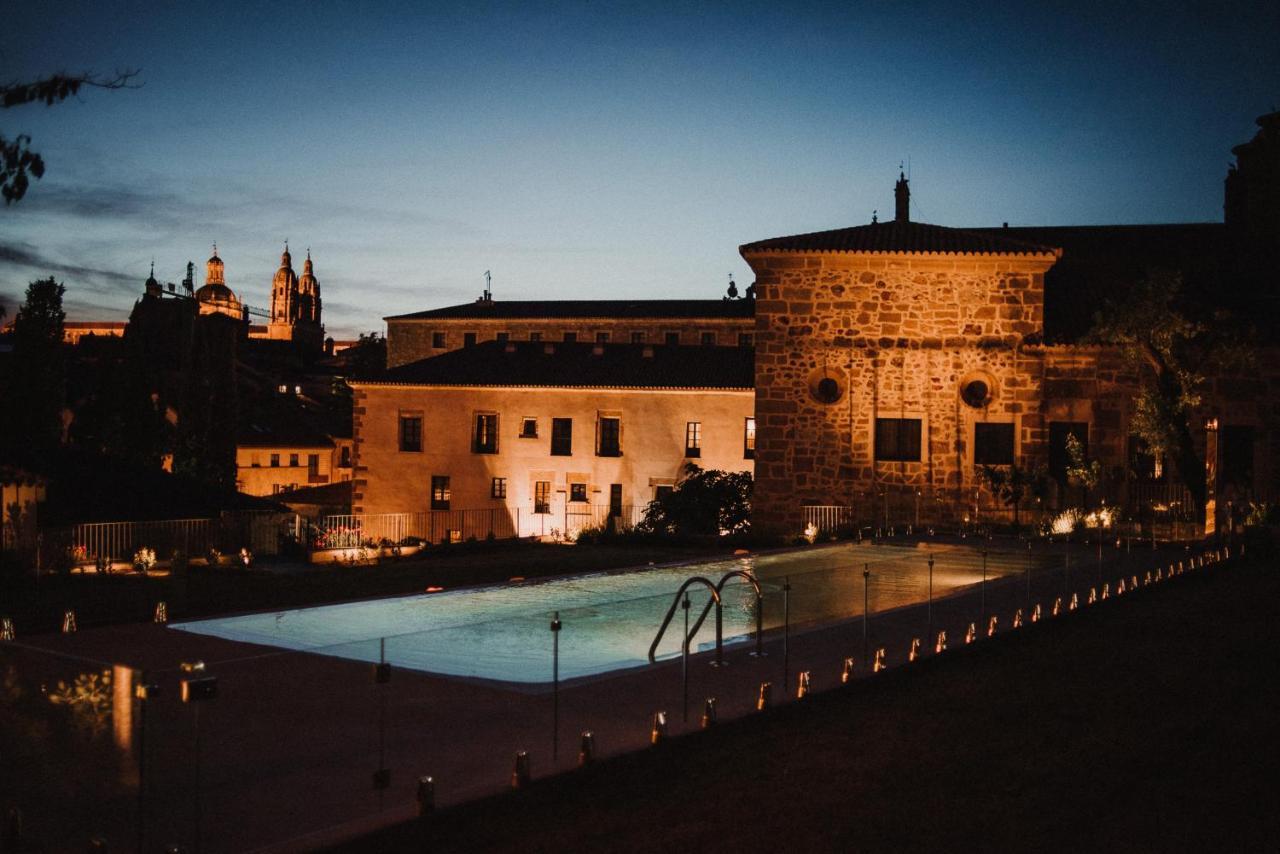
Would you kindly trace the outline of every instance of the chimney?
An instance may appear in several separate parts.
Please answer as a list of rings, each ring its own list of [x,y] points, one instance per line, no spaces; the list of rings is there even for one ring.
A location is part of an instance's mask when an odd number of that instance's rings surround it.
[[[900,223],[907,223],[909,220],[909,199],[910,193],[908,183],[904,173],[900,171],[900,176],[895,186],[895,222]]]

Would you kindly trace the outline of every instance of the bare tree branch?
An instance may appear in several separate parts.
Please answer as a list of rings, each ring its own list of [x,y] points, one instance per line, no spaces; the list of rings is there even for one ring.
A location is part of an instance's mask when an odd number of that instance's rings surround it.
[[[111,77],[100,77],[90,72],[73,75],[62,72],[30,82],[13,81],[0,87],[0,108],[9,108],[39,101],[51,106],[77,94],[83,86],[104,89],[139,89],[143,84],[135,81],[142,69],[127,69],[116,73]]]

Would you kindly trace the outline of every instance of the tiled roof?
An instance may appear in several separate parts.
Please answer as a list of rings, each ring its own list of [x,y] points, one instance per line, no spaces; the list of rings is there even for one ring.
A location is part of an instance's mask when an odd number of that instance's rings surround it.
[[[751,389],[754,385],[754,349],[741,347],[575,343],[507,342],[490,341],[391,369],[375,377],[353,382],[395,385],[569,387]]]
[[[653,300],[545,300],[481,301],[383,318],[389,320],[448,319],[577,319],[585,318],[658,319],[732,319],[753,317],[754,306],[750,300],[692,299]]]
[[[1028,239],[915,222],[887,221],[846,228],[773,238],[742,245],[739,250],[743,255],[766,252],[832,252],[998,255],[1053,255],[1056,251],[1052,244],[1044,245]]]

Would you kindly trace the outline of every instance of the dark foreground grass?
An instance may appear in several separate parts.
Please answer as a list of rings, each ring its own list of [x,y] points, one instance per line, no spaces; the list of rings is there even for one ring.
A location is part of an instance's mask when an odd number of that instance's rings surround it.
[[[166,601],[170,620],[246,611],[302,606],[364,598],[420,592],[429,586],[454,587],[505,581],[514,576],[533,578],[598,571],[702,558],[726,551],[727,547],[694,544],[562,545],[524,541],[500,541],[493,543],[475,543],[434,550],[430,555],[365,566],[326,566],[291,574],[229,568],[192,567],[185,577],[147,577],[130,573],[99,576],[94,574],[45,577],[37,583],[25,578],[0,585],[0,615],[12,618],[20,635],[59,631],[65,609],[75,609],[79,628],[151,620],[157,601]]]
[[[1154,851],[1274,851],[1280,848],[1280,687],[1280,577],[1270,564],[1211,569],[1000,638],[762,715],[533,785],[525,790],[437,813],[425,823],[397,826],[345,845],[344,851]]]

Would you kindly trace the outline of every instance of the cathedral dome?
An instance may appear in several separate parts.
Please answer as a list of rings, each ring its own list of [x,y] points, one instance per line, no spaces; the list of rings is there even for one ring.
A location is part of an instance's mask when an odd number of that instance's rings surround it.
[[[205,285],[195,291],[195,298],[200,304],[201,315],[217,312],[239,317],[242,307],[235,294],[225,283],[223,262],[218,256],[215,243],[213,254],[207,262]]]

